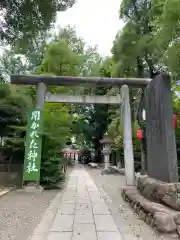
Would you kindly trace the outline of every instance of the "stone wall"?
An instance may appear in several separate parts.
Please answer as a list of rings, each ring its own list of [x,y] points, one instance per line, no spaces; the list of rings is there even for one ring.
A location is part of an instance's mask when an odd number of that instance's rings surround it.
[[[172,208],[180,211],[180,183],[167,183],[156,180],[147,176],[139,176],[137,180],[137,187],[141,194],[146,198],[152,201],[161,203],[166,205]]]
[[[9,166],[5,164],[0,164],[0,185],[5,185],[16,186],[21,187],[22,182],[23,166],[22,164],[14,164]]]
[[[127,187],[123,188],[122,194],[123,198],[132,206],[135,212],[139,215],[140,219],[144,220],[147,224],[156,229],[163,232],[174,234],[178,234],[180,238],[180,183],[167,183],[151,178],[147,176],[137,176],[137,186]]]
[[[136,187],[125,187],[122,192],[122,196],[125,200],[125,201],[129,202],[132,207],[134,210],[139,216],[141,220],[145,221],[145,222],[156,230],[167,233],[172,233],[176,234],[178,232],[179,234],[180,222],[180,212],[165,206],[159,203],[156,203],[149,200],[143,197],[137,189]]]

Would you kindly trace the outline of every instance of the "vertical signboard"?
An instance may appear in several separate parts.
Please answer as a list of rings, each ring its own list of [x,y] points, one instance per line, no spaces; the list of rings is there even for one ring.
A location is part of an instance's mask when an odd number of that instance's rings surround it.
[[[26,135],[26,142],[25,155],[24,164],[23,181],[39,181],[40,177],[41,158],[42,142],[42,138],[41,134],[43,129],[43,118],[42,111],[37,109],[33,110],[31,110],[28,115],[28,121]]]

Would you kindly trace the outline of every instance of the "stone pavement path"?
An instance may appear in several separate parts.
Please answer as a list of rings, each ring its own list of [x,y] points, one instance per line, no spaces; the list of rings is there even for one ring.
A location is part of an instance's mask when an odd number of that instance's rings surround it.
[[[124,240],[121,235],[117,226],[114,221],[108,208],[105,202],[98,189],[92,180],[87,171],[83,168],[76,168],[70,173],[68,182],[67,186],[62,196],[54,205],[54,206],[58,204],[58,208],[54,218],[52,218],[52,214],[46,213],[50,215],[51,225],[47,222],[49,221],[47,217],[41,222],[34,235],[31,239],[34,240],[97,240]],[[42,233],[45,228],[47,232]]]
[[[59,210],[52,224],[49,235],[47,239],[50,240],[59,240],[57,239],[66,240],[111,240],[109,239],[118,240],[122,240],[121,236],[115,223],[108,209],[108,208],[95,185],[89,175],[84,168],[80,168],[73,171],[70,176],[68,183],[67,188],[62,198],[62,202]]]

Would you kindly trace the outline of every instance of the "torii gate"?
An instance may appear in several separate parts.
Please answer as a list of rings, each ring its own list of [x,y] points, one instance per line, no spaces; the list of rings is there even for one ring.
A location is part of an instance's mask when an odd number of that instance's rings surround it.
[[[32,85],[36,85],[36,109],[32,111],[29,117],[29,124],[33,124],[33,128],[29,126],[26,141],[27,142],[26,146],[24,174],[24,181],[34,181],[39,182],[40,177],[41,147],[42,139],[38,132],[41,131],[38,126],[41,128],[42,124],[42,114],[44,107],[44,102],[55,102],[100,104],[114,104],[121,105],[121,111],[123,126],[123,135],[124,153],[125,167],[126,185],[135,185],[134,161],[132,139],[131,113],[129,97],[129,87],[138,88],[144,88],[151,83],[151,79],[147,78],[114,78],[92,77],[80,77],[58,76],[30,75],[11,75],[11,84]],[[116,87],[121,88],[121,94],[114,96],[78,96],[58,94],[52,94],[47,92],[47,85],[72,86],[101,87],[99,86],[110,87]],[[165,78],[166,89],[170,90],[170,86],[169,81],[166,76],[162,75],[158,84],[161,85]],[[168,119],[168,125],[173,126],[173,119],[171,125],[171,115]],[[149,140],[149,149],[151,149],[151,145],[157,144],[154,142]],[[149,114],[147,121],[151,124],[152,120]],[[163,144],[160,143],[161,150],[164,151]],[[32,136],[36,134],[36,138],[28,139]],[[153,87],[156,83],[153,79],[152,83]],[[172,146],[173,153],[176,147]],[[174,162],[177,160],[174,154]],[[172,139],[174,139],[174,133],[172,134]],[[171,104],[169,99],[168,106]],[[37,152],[35,146],[39,150]],[[37,161],[37,166],[34,165]],[[158,98],[159,94],[155,97]],[[172,111],[170,108],[170,114]],[[167,173],[169,168],[167,167]]]
[[[44,102],[57,102],[95,104],[113,104],[122,105],[123,132],[124,146],[125,169],[126,181],[127,185],[134,185],[135,180],[134,165],[134,161],[132,139],[131,113],[130,109],[129,94],[129,87],[133,87],[140,88],[145,87],[152,79],[130,78],[114,78],[92,77],[79,77],[59,76],[27,75],[11,75],[11,84],[17,84],[36,85],[36,110],[40,111],[38,117],[34,110],[29,118],[29,122],[32,124],[33,118],[42,122],[41,118],[41,112],[44,108]],[[97,87],[101,86],[108,87],[108,86],[121,88],[121,94],[114,96],[78,96],[58,94],[52,94],[47,92],[47,85],[72,86],[80,86]],[[40,177],[40,173],[41,151],[37,152],[33,148],[32,141],[36,141],[32,138],[30,143],[29,138],[26,141],[28,146],[26,146],[25,162],[24,175],[24,181],[29,180],[39,182]],[[42,149],[41,148],[42,139],[36,143],[38,149]],[[32,132],[26,135],[28,136],[32,136]],[[33,165],[36,161],[38,166]],[[31,165],[30,160],[32,163]]]

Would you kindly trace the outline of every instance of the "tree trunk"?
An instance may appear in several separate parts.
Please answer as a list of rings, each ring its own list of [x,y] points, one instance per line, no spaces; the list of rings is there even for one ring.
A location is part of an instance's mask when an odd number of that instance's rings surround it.
[[[98,163],[102,163],[103,160],[102,155],[102,145],[99,141],[95,143],[97,144],[94,145],[95,153],[95,162]]]

